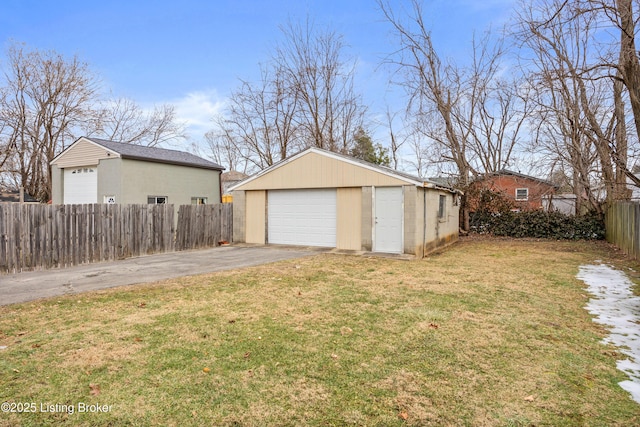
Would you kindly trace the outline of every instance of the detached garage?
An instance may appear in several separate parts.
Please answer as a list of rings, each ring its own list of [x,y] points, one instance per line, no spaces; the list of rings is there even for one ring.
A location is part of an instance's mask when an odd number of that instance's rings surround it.
[[[419,257],[436,248],[457,240],[458,234],[459,193],[455,190],[399,172],[335,153],[315,148],[310,148],[272,166],[232,187],[234,216],[234,242],[326,247],[348,250],[413,254]]]

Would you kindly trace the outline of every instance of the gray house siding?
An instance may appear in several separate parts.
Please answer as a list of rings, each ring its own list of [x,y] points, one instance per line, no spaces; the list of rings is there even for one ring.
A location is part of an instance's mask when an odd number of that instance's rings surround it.
[[[162,196],[168,198],[168,203],[178,206],[184,204],[191,204],[193,197],[207,198],[207,203],[219,203],[221,199],[219,179],[220,171],[183,166],[149,162],[123,159],[120,175],[122,192],[122,200],[116,203],[135,204],[142,204],[147,203],[147,196]],[[135,183],[135,185],[126,185],[126,183]]]
[[[52,181],[52,204],[63,204],[63,169],[55,165],[51,165]]]
[[[103,203],[105,196],[115,196],[116,203],[127,203],[123,201],[121,171],[122,173],[122,160],[119,158],[113,158],[111,159],[103,159],[99,161],[98,168],[98,203]]]
[[[193,197],[207,198],[207,203],[219,203],[221,199],[219,180],[220,171],[141,161],[114,158],[100,161],[98,165],[98,203],[104,203],[105,197],[114,196],[117,204],[146,204],[148,196],[163,196],[168,198],[168,203],[176,205],[191,204]],[[52,165],[53,204],[63,204],[64,170]]]

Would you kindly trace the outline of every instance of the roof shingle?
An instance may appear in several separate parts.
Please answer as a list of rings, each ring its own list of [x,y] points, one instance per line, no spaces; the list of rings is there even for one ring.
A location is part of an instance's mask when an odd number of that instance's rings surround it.
[[[148,161],[189,166],[223,171],[225,167],[187,152],[162,148],[142,146],[128,143],[123,143],[96,138],[85,138],[95,143],[119,154],[122,158]]]

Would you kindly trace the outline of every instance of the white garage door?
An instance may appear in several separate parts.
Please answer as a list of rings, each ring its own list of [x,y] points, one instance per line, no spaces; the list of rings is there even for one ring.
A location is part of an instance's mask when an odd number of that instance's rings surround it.
[[[336,189],[314,189],[312,190],[273,190],[268,192],[268,242],[275,244],[286,244],[306,246],[336,247]]]
[[[64,168],[64,178],[63,187],[64,185],[63,200],[63,204],[80,204],[97,203],[97,176],[98,174],[96,166],[85,166],[87,167],[69,168]]]

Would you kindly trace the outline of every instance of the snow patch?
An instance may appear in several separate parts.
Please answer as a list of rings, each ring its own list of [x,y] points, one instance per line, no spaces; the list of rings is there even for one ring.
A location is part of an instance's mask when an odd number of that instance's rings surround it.
[[[585,265],[580,267],[577,277],[588,285],[588,290],[595,296],[586,304],[586,309],[595,316],[594,321],[608,327],[610,334],[604,341],[619,347],[620,352],[626,355],[628,359],[617,361],[617,368],[629,375],[629,380],[620,382],[619,385],[629,393],[636,402],[640,403],[640,297],[634,296],[632,289],[633,284],[623,272],[602,264],[600,265]]]

